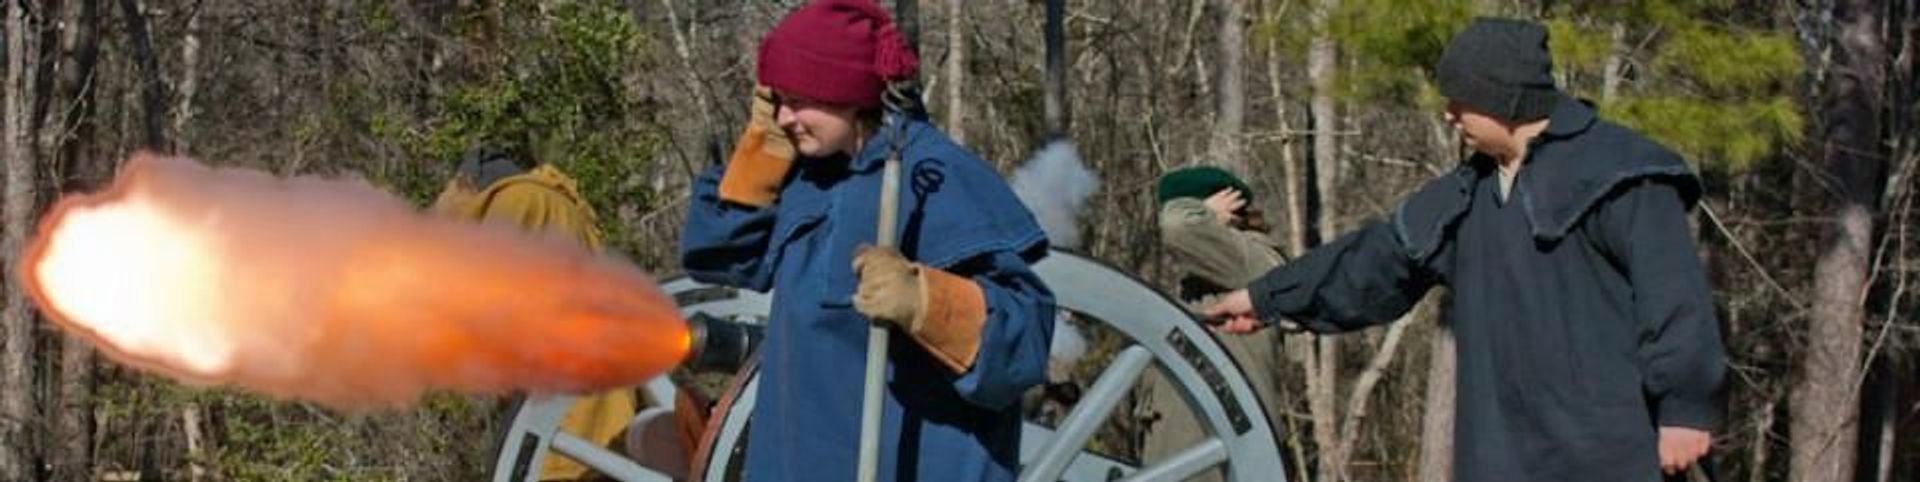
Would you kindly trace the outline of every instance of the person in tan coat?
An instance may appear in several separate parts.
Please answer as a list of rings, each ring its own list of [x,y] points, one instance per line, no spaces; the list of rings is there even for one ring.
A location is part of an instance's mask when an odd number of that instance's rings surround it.
[[[1240,286],[1255,279],[1284,260],[1278,244],[1266,234],[1267,227],[1258,210],[1252,208],[1253,193],[1245,183],[1227,171],[1215,167],[1202,166],[1179,169],[1164,175],[1159,182],[1157,197],[1161,206],[1158,216],[1160,234],[1164,245],[1171,252],[1182,274],[1180,297],[1190,302],[1229,291],[1229,287]]]
[[[1195,166],[1170,171],[1160,178],[1157,188],[1159,236],[1179,275],[1179,296],[1193,312],[1236,286],[1240,286],[1281,265],[1286,258],[1277,243],[1266,233],[1267,227],[1259,211],[1251,207],[1255,195],[1246,183],[1227,171],[1212,166]],[[1199,443],[1206,436],[1194,412],[1179,395],[1179,389],[1155,372],[1147,376],[1149,398],[1145,404],[1146,415],[1152,422],[1144,440],[1142,456],[1149,462],[1163,459]],[[1276,365],[1276,346],[1272,341],[1228,336],[1219,340],[1242,365],[1250,368]],[[1273,376],[1253,376],[1251,382],[1271,413],[1278,398]],[[1220,480],[1217,474],[1209,473],[1192,480]],[[1264,370],[1248,370],[1255,375],[1265,375]]]
[[[595,225],[595,213],[580,192],[576,181],[551,164],[533,162],[526,156],[495,148],[478,148],[469,153],[432,207],[433,211],[473,221],[503,223],[572,240],[591,249],[601,249],[601,240]],[[604,446],[620,435],[637,411],[636,393],[630,389],[620,389],[580,398],[563,418],[561,430]],[[585,480],[589,475],[589,468],[556,453],[541,468],[540,480]]]

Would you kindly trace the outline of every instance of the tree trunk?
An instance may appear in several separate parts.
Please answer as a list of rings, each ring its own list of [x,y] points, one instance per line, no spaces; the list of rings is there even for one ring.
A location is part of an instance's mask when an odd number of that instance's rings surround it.
[[[1422,412],[1422,426],[1416,480],[1424,482],[1445,482],[1451,480],[1452,470],[1457,391],[1457,352],[1452,327],[1445,314],[1437,314],[1431,344]],[[1452,127],[1439,116],[1432,116],[1426,125],[1432,145],[1433,158],[1444,162],[1459,158],[1461,149],[1459,137]],[[1450,291],[1433,295],[1440,297],[1452,296]],[[1444,307],[1448,303],[1443,297],[1439,303]]]
[[[1409,325],[1417,323],[1426,323],[1434,317],[1436,301],[1430,299],[1422,302],[1412,311],[1390,324],[1366,367],[1357,375],[1347,401],[1347,407],[1340,422],[1336,444],[1331,450],[1335,453],[1331,458],[1341,463],[1339,473],[1342,479],[1347,478],[1346,462],[1352,459],[1361,438],[1361,426],[1366,420],[1373,391],[1385,375],[1388,368],[1398,353],[1400,343]]]
[[[911,50],[918,53],[920,45],[920,25],[918,9],[918,0],[895,0],[894,19],[899,33],[904,36]]]
[[[1313,420],[1312,431],[1318,459],[1317,481],[1340,482],[1345,480],[1344,460],[1339,457],[1338,444],[1337,382],[1339,378],[1338,338],[1332,335],[1313,336],[1314,348],[1307,365],[1307,390],[1309,414]]]
[[[66,27],[48,16],[50,12],[57,13],[65,10],[62,0],[40,0],[30,15],[30,29],[39,35],[37,41],[29,41],[40,47],[34,51],[35,62],[33,80],[28,97],[33,100],[30,109],[27,131],[37,138],[38,146],[52,145],[48,136],[58,136],[59,132],[44,128],[50,118],[49,112],[60,112],[60,97],[55,93],[58,65],[65,51],[61,49],[61,33]]]
[[[946,5],[947,26],[946,36],[948,51],[945,67],[946,97],[944,130],[957,144],[966,145],[966,131],[964,123],[966,116],[964,94],[966,87],[967,56],[969,48],[969,42],[965,34],[967,11],[965,0],[947,0]]]
[[[1244,62],[1246,47],[1244,35],[1244,0],[1219,0],[1218,61],[1218,86],[1216,94],[1215,121],[1211,139],[1210,156],[1214,164],[1243,176],[1248,173],[1243,141],[1245,110]]]
[[[93,460],[94,403],[93,398],[95,379],[94,353],[92,346],[82,340],[68,337],[63,339],[58,386],[58,409],[50,438],[54,443],[49,459],[53,470],[51,480],[85,480],[92,474]]]
[[[1290,139],[1284,137],[1280,149],[1285,197],[1284,207],[1288,224],[1285,247],[1289,258],[1297,258],[1308,250],[1308,214],[1306,202],[1310,186],[1307,169]],[[1282,79],[1282,56],[1277,35],[1267,36],[1267,69],[1277,131],[1283,133],[1292,131],[1288,107],[1289,103]],[[1292,430],[1294,418],[1280,415],[1292,411],[1297,398],[1284,396],[1267,399],[1269,411],[1275,419],[1286,420],[1286,424],[1274,423],[1275,430],[1285,430],[1287,439],[1283,441],[1294,456],[1296,478],[1307,479],[1306,459],[1298,430]],[[1276,335],[1273,340],[1285,355],[1276,358],[1292,357],[1301,367],[1309,384],[1318,384],[1310,355],[1300,355],[1310,351],[1312,343],[1297,336]],[[1268,7],[1265,12],[1267,22],[1277,22],[1281,8]],[[1282,369],[1277,358],[1270,368],[1277,373]]]
[[[204,449],[204,443],[201,428],[201,411],[197,403],[189,402],[181,411],[180,417],[188,458],[190,482],[202,482],[206,477],[206,469],[202,464]]]
[[[1609,26],[1610,49],[1603,67],[1602,87],[1600,97],[1601,104],[1608,103],[1614,101],[1616,97],[1625,72],[1626,56],[1630,54],[1625,36],[1626,30],[1624,24],[1614,23]]]
[[[1284,137],[1292,131],[1288,108],[1289,104],[1282,79],[1282,54],[1278,35],[1267,35],[1267,72],[1274,111],[1276,131],[1282,133],[1283,139],[1280,149],[1284,188],[1286,194],[1284,208],[1287,219],[1286,247],[1289,258],[1296,258],[1304,254],[1307,249],[1307,209],[1306,202],[1309,186],[1306,180],[1306,169],[1297,153],[1291,137]],[[1282,9],[1269,6],[1264,13],[1266,23],[1277,23]]]
[[[144,131],[143,147],[159,150],[166,150],[168,145],[165,136],[166,96],[158,59],[150,32],[149,19],[138,0],[120,0],[119,4],[127,25],[128,42],[138,68],[142,90],[143,127]]]
[[[1067,136],[1070,131],[1071,115],[1067,98],[1066,67],[1067,46],[1065,42],[1065,0],[1045,0],[1045,19],[1044,30],[1046,79],[1045,83],[1044,110],[1045,120],[1050,136]]]
[[[1417,475],[1417,480],[1423,482],[1445,482],[1451,480],[1452,471],[1456,388],[1456,351],[1452,329],[1439,317],[1435,317],[1437,326],[1433,335],[1423,408],[1423,419]]]
[[[1882,353],[1868,369],[1867,381],[1863,389],[1861,409],[1862,430],[1859,459],[1860,466],[1854,479],[1859,482],[1891,482],[1895,425],[1898,412],[1896,405],[1898,400],[1897,381],[1893,379],[1897,354]]]
[[[61,104],[68,98],[62,90],[61,73],[68,69],[61,64],[72,52],[74,45],[67,33],[72,31],[70,5],[58,0],[40,1],[38,18],[42,18],[48,24],[35,26],[39,31],[38,41],[31,43],[41,46],[38,52],[34,87],[28,95],[34,101],[27,129],[34,139],[32,149],[47,162],[57,162],[55,147],[60,145],[64,131],[61,127],[67,107]],[[48,169],[47,174],[59,175],[58,171]]]
[[[198,33],[201,23],[200,5],[196,3],[188,13],[186,31],[181,42],[181,67],[177,92],[178,98],[172,121],[172,131],[175,141],[175,149],[182,154],[189,152],[191,139],[186,130],[193,117],[193,102],[197,91],[200,50],[200,42]]]
[[[1312,90],[1310,105],[1311,127],[1313,133],[1312,152],[1316,180],[1317,218],[1317,239],[1331,239],[1338,234],[1335,212],[1329,199],[1339,188],[1340,168],[1338,154],[1336,88],[1334,84],[1337,52],[1335,42],[1328,31],[1329,18],[1339,6],[1339,0],[1317,0],[1314,16],[1316,35],[1310,43],[1307,73]]]
[[[695,110],[699,115],[701,120],[697,136],[704,149],[708,145],[721,145],[728,137],[727,130],[721,122],[716,121],[714,114],[720,110],[707,89],[711,86],[701,78],[700,72],[694,61],[695,56],[687,32],[695,30],[690,20],[686,30],[682,30],[680,16],[673,0],[662,0],[673,42],[675,54],[680,63],[679,69],[687,89],[693,93],[697,106]],[[734,99],[745,100],[741,97],[728,97]],[[662,170],[663,174],[670,171]]]
[[[67,115],[63,116],[60,130],[71,135],[59,136],[56,158],[58,174],[54,181],[60,183],[61,191],[93,187],[95,182],[105,177],[97,162],[83,151],[84,147],[92,144],[96,123],[95,115],[99,82],[96,78],[100,48],[100,25],[99,0],[79,0],[69,10],[70,17],[65,20],[72,28],[67,29],[65,43],[71,46],[72,68],[66,70],[60,95],[71,102]]]
[[[54,133],[49,133],[42,152],[54,157],[52,165],[60,166],[52,182],[65,184],[89,174],[72,168],[83,164],[78,160],[82,143],[92,143],[93,79],[98,54],[98,0],[78,0],[63,7],[61,48],[72,60],[63,71],[56,92],[69,105],[61,107]],[[93,464],[93,387],[96,379],[92,345],[74,338],[62,338],[56,399],[58,406],[50,436],[51,480],[85,480],[91,476]]]
[[[1315,173],[1314,198],[1320,200],[1317,214],[1315,239],[1331,239],[1337,235],[1332,204],[1326,201],[1338,188],[1338,161],[1335,134],[1334,76],[1336,47],[1328,29],[1331,15],[1339,7],[1339,0],[1316,0],[1312,18],[1316,34],[1309,47],[1307,71],[1312,90],[1310,104],[1311,127],[1313,131],[1312,155]],[[1340,364],[1337,338],[1322,336],[1315,341],[1315,352],[1307,366],[1307,382],[1309,412],[1313,419],[1313,433],[1319,456],[1318,480],[1338,482],[1344,479],[1344,460],[1338,458],[1336,388]]]
[[[487,59],[484,67],[498,67],[503,61],[495,56],[503,57],[506,47],[504,38],[507,30],[507,0],[491,0],[485,2],[482,6],[487,19],[483,29],[483,37],[486,44]],[[324,0],[314,0],[314,4],[324,4]]]
[[[1811,324],[1806,350],[1790,400],[1792,450],[1789,480],[1813,482],[1840,482],[1852,480],[1858,436],[1858,399],[1861,373],[1864,306],[1876,217],[1885,180],[1885,152],[1880,133],[1880,106],[1884,99],[1886,58],[1879,29],[1879,1],[1847,0],[1834,3],[1831,17],[1838,28],[1831,50],[1829,77],[1819,102],[1825,118],[1816,136],[1835,198],[1830,199],[1831,224],[1825,225],[1815,266]]]
[[[0,377],[0,479],[15,481],[37,480],[36,448],[41,447],[37,431],[31,426],[40,420],[34,397],[35,318],[21,287],[11,275],[4,280],[4,307],[0,307]],[[5,181],[4,198],[4,234],[0,234],[0,253],[19,253],[25,244],[37,205],[36,175],[32,133],[28,132],[29,112],[33,104],[29,97],[34,81],[28,60],[36,58],[28,42],[29,18],[21,2],[7,2],[7,45],[4,114]],[[10,255],[6,259],[4,273],[15,273],[17,259]]]
[[[1185,35],[1181,37],[1182,41],[1178,51],[1178,61],[1167,65],[1165,70],[1167,79],[1178,79],[1190,64],[1198,64],[1195,58],[1193,45],[1197,32],[1205,11],[1205,7],[1209,0],[1193,0],[1189,8],[1184,30]],[[1210,88],[1203,83],[1200,87],[1203,91]],[[1205,76],[1205,72],[1200,72],[1201,77]]]
[[[1762,400],[1753,429],[1753,433],[1749,435],[1753,440],[1748,462],[1748,482],[1766,482],[1768,473],[1769,455],[1772,445],[1770,441],[1774,439],[1773,429],[1776,419],[1776,409],[1779,396],[1777,391],[1769,389],[1761,391]]]

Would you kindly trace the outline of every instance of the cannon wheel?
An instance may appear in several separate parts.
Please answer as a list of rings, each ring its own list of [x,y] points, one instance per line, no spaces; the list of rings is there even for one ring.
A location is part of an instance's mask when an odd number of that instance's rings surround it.
[[[1033,267],[1055,294],[1058,307],[1107,326],[1128,340],[1057,423],[1027,422],[1021,449],[1021,481],[1179,481],[1218,467],[1227,482],[1286,481],[1286,473],[1276,435],[1243,372],[1217,341],[1175,302],[1128,275],[1092,259],[1058,249]],[[1084,450],[1089,441],[1149,368],[1157,368],[1176,387],[1208,435],[1188,448],[1143,465]],[[556,430],[561,418],[574,399],[567,396],[526,397],[519,404],[502,441],[492,480],[499,482],[532,482],[550,450],[563,453],[618,481],[672,481],[665,472],[645,467],[622,455]],[[706,470],[695,470],[703,482],[737,481],[758,377],[750,368],[741,373],[720,407],[724,414],[698,450]],[[770,299],[766,294],[701,284],[682,276],[662,285],[686,312],[738,319],[764,320]],[[643,386],[643,392],[658,404],[670,405],[675,387],[662,376]]]

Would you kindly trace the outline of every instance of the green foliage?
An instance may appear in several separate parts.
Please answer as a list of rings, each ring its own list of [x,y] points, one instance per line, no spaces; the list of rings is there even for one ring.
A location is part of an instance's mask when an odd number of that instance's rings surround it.
[[[365,480],[397,480],[399,475],[365,467],[359,464],[336,465],[337,461],[352,460],[352,448],[365,448],[365,444],[355,443],[353,432],[309,420],[305,423],[280,423],[285,407],[278,407],[276,403],[249,396],[232,396],[223,402],[222,411],[233,415],[224,418],[214,433],[222,441],[207,463],[227,479],[245,481],[311,480],[340,481]]]
[[[1603,108],[1604,115],[1643,132],[1680,152],[1698,167],[1723,169],[1729,172],[1741,172],[1778,151],[1782,146],[1799,142],[1803,135],[1804,120],[1792,99],[1785,96],[1764,97],[1728,102],[1711,102],[1696,96],[1629,98]]]
[[[1603,99],[1603,113],[1676,149],[1705,168],[1740,171],[1800,140],[1804,120],[1791,96],[1803,67],[1790,31],[1731,20],[1732,0],[1656,0],[1631,2],[1610,1],[1567,2],[1555,7],[1543,21],[1549,28],[1556,69],[1567,91],[1587,98],[1597,94],[1610,61],[1628,67],[1615,98]],[[1342,56],[1336,83],[1348,101],[1407,103],[1436,108],[1442,103],[1429,73],[1453,35],[1478,14],[1475,2],[1456,0],[1351,0],[1341,2],[1328,24]],[[1302,55],[1314,32],[1302,11],[1300,15],[1273,15],[1255,27],[1255,36],[1274,35],[1288,56]],[[1624,34],[1616,46],[1614,29]]]
[[[1788,91],[1802,73],[1801,58],[1792,39],[1785,33],[1742,33],[1700,27],[1680,30],[1671,38],[1654,59],[1654,67],[1660,71],[1670,72],[1689,80],[1707,96],[1732,97],[1757,92],[1777,93]]]
[[[409,153],[411,157],[452,164],[466,151],[483,143],[522,149],[572,175],[600,217],[600,227],[611,248],[631,252],[630,233],[618,215],[623,208],[640,209],[653,202],[652,193],[637,181],[664,142],[662,130],[643,115],[645,105],[628,81],[633,73],[642,71],[648,61],[642,53],[644,38],[619,3],[608,0],[576,0],[542,6],[518,2],[508,4],[514,24],[503,30],[505,55],[474,80],[448,88],[446,95],[431,101],[433,116],[416,126],[398,111],[375,116],[371,130]],[[442,168],[391,176],[393,181],[436,177],[443,180]],[[432,191],[419,192],[408,188],[417,201],[432,197]],[[438,181],[425,184],[435,190],[441,185]]]
[[[1404,101],[1432,98],[1428,72],[1440,57],[1453,34],[1466,25],[1474,15],[1472,2],[1464,0],[1353,0],[1341,2],[1331,19],[1330,28],[1344,55],[1353,57],[1355,61],[1344,65],[1337,83],[1347,98]]]
[[[1577,94],[1597,93],[1607,63],[1616,55],[1627,68],[1615,98],[1601,100],[1604,114],[1679,151],[1699,168],[1741,172],[1802,139],[1804,120],[1792,96],[1803,69],[1790,32],[1730,21],[1732,1],[1665,1],[1618,3],[1601,2],[1557,8],[1549,23],[1556,63],[1562,77],[1573,81],[1564,87]],[[1612,30],[1621,28],[1620,46],[1615,44]]]
[[[1265,52],[1269,47],[1270,41],[1281,56],[1295,60],[1304,58],[1314,32],[1303,7],[1297,2],[1273,2],[1265,8],[1274,9],[1256,19],[1248,32],[1249,43],[1258,51]]]
[[[1601,28],[1593,28],[1566,18],[1556,18],[1545,22],[1549,30],[1550,48],[1556,70],[1563,75],[1568,72],[1600,72],[1612,52],[1611,33]]]
[[[160,480],[185,480],[189,463],[203,468],[211,480],[254,481],[342,481],[475,480],[489,470],[491,449],[497,435],[495,403],[490,400],[435,392],[424,398],[416,409],[403,413],[386,413],[358,416],[229,390],[188,387],[148,376],[124,372],[106,378],[89,401],[101,431],[109,435],[99,440],[96,450],[102,460],[148,460],[164,470]],[[200,413],[201,453],[194,457],[182,443],[182,414],[190,408]],[[423,480],[420,474],[435,474]]]

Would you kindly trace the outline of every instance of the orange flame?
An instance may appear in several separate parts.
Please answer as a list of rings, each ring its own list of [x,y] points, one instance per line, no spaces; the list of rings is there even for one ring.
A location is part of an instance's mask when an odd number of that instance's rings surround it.
[[[137,153],[106,191],[64,197],[44,218],[18,272],[37,305],[62,328],[97,345],[113,360],[196,385],[225,385],[347,409],[405,406],[428,390],[445,389],[472,393],[537,392],[589,392],[638,384],[676,365],[688,350],[688,328],[651,277],[610,256],[596,254],[562,239],[538,237],[503,226],[474,224],[420,213],[396,198],[360,182],[303,177],[279,179],[257,171],[208,168],[189,159]]]

